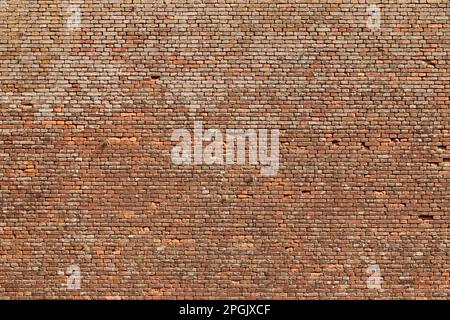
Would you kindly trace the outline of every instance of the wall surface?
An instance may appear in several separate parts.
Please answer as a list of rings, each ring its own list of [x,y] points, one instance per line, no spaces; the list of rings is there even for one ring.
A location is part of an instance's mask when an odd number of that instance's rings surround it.
[[[143,299],[182,298],[307,298],[450,298],[450,101],[450,29],[448,0],[300,0],[210,0],[30,1],[0,0],[0,298],[139,298]],[[261,139],[263,131],[279,133],[278,167],[270,174],[262,174],[262,158],[232,164],[221,158],[211,164],[191,157],[181,164],[174,160],[175,132],[189,132],[195,140],[194,127],[202,124],[203,130],[214,129],[222,150],[228,129],[254,129]]]

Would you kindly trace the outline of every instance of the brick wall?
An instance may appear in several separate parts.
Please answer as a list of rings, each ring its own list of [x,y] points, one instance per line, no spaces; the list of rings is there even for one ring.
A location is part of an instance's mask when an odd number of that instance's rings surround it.
[[[0,9],[0,298],[341,298],[450,298],[449,222],[450,204],[449,21],[450,5],[447,0],[386,1],[344,0],[211,0],[31,1],[1,0]],[[177,164],[171,159],[173,130],[185,129],[192,133],[196,122],[224,133],[229,128],[279,130],[279,169],[274,175],[262,175],[258,164]]]

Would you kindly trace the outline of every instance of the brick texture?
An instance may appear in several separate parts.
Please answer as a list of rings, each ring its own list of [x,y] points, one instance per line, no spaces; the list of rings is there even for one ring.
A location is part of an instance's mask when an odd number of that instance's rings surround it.
[[[328,298],[450,298],[450,131],[449,0],[380,1],[364,0],[208,0],[32,1],[4,0],[0,2],[0,298],[137,298],[141,299],[208,298]],[[204,128],[276,128],[280,130],[280,167],[274,176],[261,176],[258,165],[175,165],[171,159],[171,134],[177,128],[193,129],[194,121],[202,121]],[[369,28],[369,4],[378,4],[381,16],[379,28]],[[73,276],[67,268],[72,265],[80,267],[80,288],[70,288],[66,282]],[[374,264],[380,286],[374,289],[368,285]]]

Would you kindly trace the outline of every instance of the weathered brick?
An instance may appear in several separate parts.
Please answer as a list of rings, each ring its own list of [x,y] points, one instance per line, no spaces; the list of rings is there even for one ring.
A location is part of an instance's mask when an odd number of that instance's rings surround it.
[[[450,298],[449,221],[450,217],[449,42],[448,0],[423,0],[379,3],[381,25],[367,11],[372,0],[272,1],[268,0],[74,1],[4,1],[0,4],[0,298],[145,298],[277,298],[281,299],[354,298]],[[257,165],[176,165],[171,161],[172,131],[181,128],[193,129],[194,120],[224,133],[227,128],[280,129],[280,166],[276,176],[262,176]],[[66,282],[78,265],[81,278],[80,288],[71,288]],[[381,289],[368,286],[371,273],[380,271]]]

